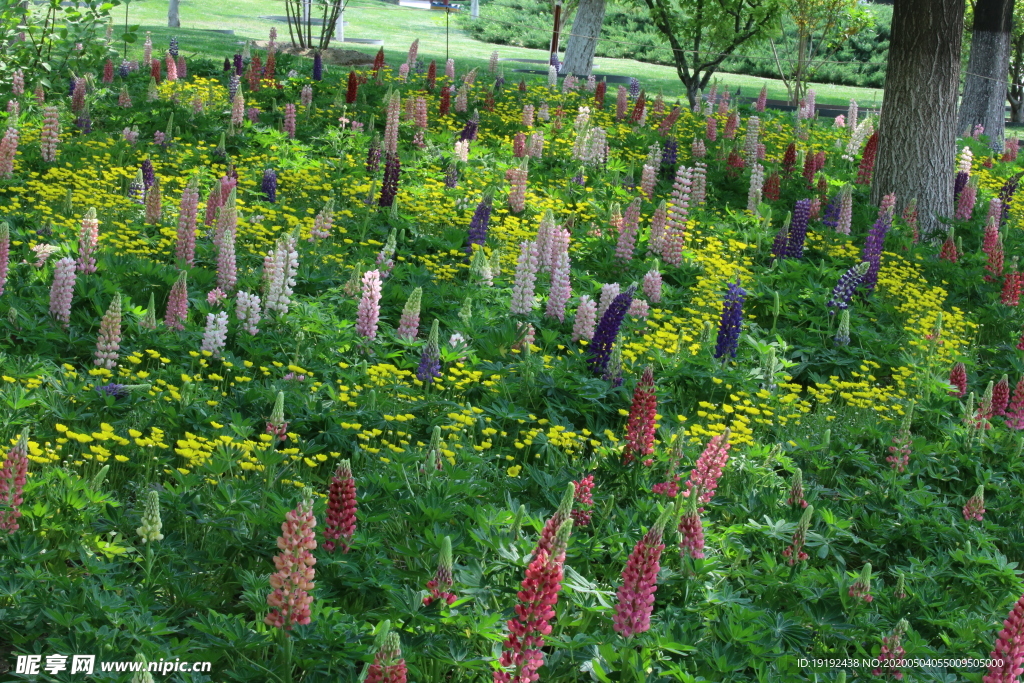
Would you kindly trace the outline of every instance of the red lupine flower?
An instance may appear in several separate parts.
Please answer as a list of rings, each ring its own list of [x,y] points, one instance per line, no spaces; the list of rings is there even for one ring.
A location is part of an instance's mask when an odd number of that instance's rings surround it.
[[[661,554],[665,547],[662,541],[664,528],[672,512],[671,508],[661,515],[656,523],[636,545],[628,559],[622,574],[622,584],[617,592],[618,599],[613,620],[615,631],[625,638],[648,631],[655,598],[657,576],[660,568],[659,562]]]
[[[570,511],[576,527],[580,527],[588,525],[591,519],[592,514],[593,502],[592,491],[594,487],[594,475],[588,475],[580,480],[573,482],[575,486],[575,500],[579,507],[575,507]]]
[[[1022,277],[1024,273],[1018,272],[1017,259],[1015,256],[1009,270],[1004,273],[1000,299],[1001,303],[1008,306],[1018,306],[1022,287]]]
[[[790,143],[785,152],[782,163],[783,174],[786,176],[790,176],[795,168],[797,156],[796,143]]]
[[[872,180],[874,167],[878,144],[878,132],[874,132],[865,145],[858,171],[856,182],[858,184],[870,185]]]
[[[354,103],[356,100],[358,92],[358,78],[354,70],[351,70],[347,82],[346,103],[350,104]]]
[[[268,604],[272,609],[265,619],[267,625],[289,630],[296,624],[309,624],[312,598],[307,592],[314,588],[314,566],[316,561],[311,552],[316,546],[314,529],[316,521],[312,513],[312,501],[304,501],[286,514],[286,520],[282,525],[282,535],[276,543],[281,551],[273,560],[278,571],[270,576],[269,582],[273,590],[267,598]]]
[[[890,676],[896,680],[902,680],[903,675],[899,670],[897,662],[905,657],[905,651],[901,645],[901,639],[909,627],[908,621],[901,619],[888,637],[883,637],[883,642],[879,657],[880,663],[886,668],[885,672],[881,667],[873,669],[872,676]]]
[[[642,376],[635,389],[627,425],[626,445],[623,455],[623,464],[629,464],[637,457],[648,457],[653,453],[656,424],[657,400],[652,366],[647,365]]]
[[[11,535],[20,528],[17,521],[21,515],[19,508],[23,501],[22,494],[27,476],[29,446],[28,441],[28,430],[24,429],[17,442],[8,452],[6,458],[0,465],[0,506],[10,509],[0,511],[0,532],[6,531]]]
[[[728,167],[727,174],[730,177],[737,177],[739,173],[745,166],[745,162],[742,156],[737,150],[732,150],[729,154],[726,162]]]
[[[1008,378],[1005,373],[995,385],[993,389],[991,412],[992,416],[1006,416],[1007,407],[1009,403],[1010,393]]]
[[[375,655],[373,663],[368,667],[365,683],[407,683],[407,669],[405,661],[401,656],[400,641],[399,634],[390,631],[385,639],[384,643]]]
[[[955,364],[951,370],[949,382],[958,390],[954,391],[950,391],[950,395],[962,397],[966,394],[967,388],[967,378],[966,369],[964,363],[960,362]]]
[[[376,76],[385,63],[385,57],[383,47],[382,47],[375,56],[373,64],[373,70],[374,76]]]
[[[700,559],[705,557],[704,550],[705,545],[702,522],[695,498],[689,501],[686,513],[682,516],[678,528],[680,536],[680,554],[683,558],[688,553],[692,559]]]
[[[450,606],[458,597],[450,590],[453,585],[453,563],[450,537],[445,536],[439,556],[439,564],[433,579],[427,582],[427,589],[431,594],[423,598],[423,605],[429,605],[435,601],[441,600]]]
[[[1015,388],[1012,400],[1009,405],[1005,413],[1005,423],[1010,429],[1020,430],[1024,429],[1024,376],[1022,376]]]
[[[1022,665],[1024,661],[1024,595],[1016,603],[1003,623],[1004,627],[999,634],[990,658],[997,662],[989,667],[987,675],[982,679],[982,683],[1016,683],[1020,674],[1024,672]]]
[[[772,172],[767,179],[763,191],[763,196],[765,200],[772,201],[776,201],[779,199],[781,186],[781,176],[776,172]]]
[[[342,460],[332,478],[329,490],[327,520],[324,532],[325,541],[324,548],[329,552],[334,552],[336,546],[335,541],[343,539],[339,544],[343,552],[349,552],[350,544],[356,528],[356,487],[349,460]]]
[[[697,461],[689,479],[686,484],[686,490],[682,495],[688,498],[694,489],[698,491],[699,505],[703,506],[712,499],[724,466],[728,458],[730,430],[727,429],[723,434],[713,437]],[[703,512],[704,507],[699,507],[698,513]]]
[[[509,635],[504,644],[504,650],[499,660],[501,668],[493,673],[493,683],[532,683],[540,679],[536,672],[544,663],[543,645],[545,636],[551,633],[550,621],[555,615],[554,609],[561,586],[566,547],[573,523],[571,519],[566,519],[560,526],[551,543],[551,554],[544,548],[539,549],[528,567],[522,584],[522,590],[518,592],[519,603],[515,609],[516,617],[508,621]]]

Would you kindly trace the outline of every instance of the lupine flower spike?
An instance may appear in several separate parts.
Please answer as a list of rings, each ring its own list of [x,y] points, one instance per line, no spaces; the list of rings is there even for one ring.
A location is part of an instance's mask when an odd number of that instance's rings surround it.
[[[968,501],[962,510],[964,518],[969,522],[973,520],[982,522],[985,511],[984,502],[984,485],[978,486],[974,494]]]
[[[705,558],[704,549],[705,545],[702,520],[698,508],[697,496],[694,496],[685,503],[686,511],[681,517],[678,528],[680,540],[680,556],[685,557],[688,553],[692,559],[701,559]],[[682,506],[685,499],[680,497],[677,501],[677,505]]]
[[[591,520],[593,505],[593,498],[592,493],[594,486],[594,475],[588,475],[580,480],[572,482],[575,486],[575,505],[571,512],[571,515],[574,521],[574,526],[578,527],[587,526]]]
[[[430,384],[441,376],[440,350],[439,347],[439,322],[436,318],[432,323],[427,343],[423,350],[416,374],[418,381]]]
[[[665,547],[662,541],[664,529],[674,512],[670,506],[659,517],[656,523],[635,546],[622,573],[622,583],[617,592],[618,601],[615,607],[613,626],[616,632],[626,639],[650,629],[650,619],[654,605],[657,577],[660,567],[659,560]]]
[[[648,365],[644,370],[643,374],[634,391],[629,417],[627,424],[626,445],[623,454],[623,463],[628,464],[638,457],[645,460],[653,453],[656,424],[657,400],[652,366]]]
[[[407,667],[405,661],[401,656],[400,641],[399,633],[389,631],[383,639],[382,644],[375,656],[373,663],[368,666],[367,673],[364,683],[406,683],[407,677]]]
[[[121,335],[121,321],[122,315],[121,296],[118,292],[114,297],[101,322],[94,362],[96,366],[112,369],[116,366]]]
[[[22,493],[27,479],[29,444],[28,431],[27,427],[21,434],[17,442],[8,452],[0,470],[0,508],[8,508],[0,511],[0,532],[6,532],[11,535],[20,528],[17,521],[21,515],[19,508],[23,501]]]
[[[431,594],[423,598],[423,605],[429,605],[437,600],[450,605],[458,598],[451,590],[453,583],[453,565],[451,541],[449,536],[444,536],[439,556],[439,564],[433,579],[427,582],[427,589]]]
[[[571,518],[571,512],[574,504],[576,487],[575,483],[570,483],[565,492],[556,511],[546,522],[533,554],[535,558],[542,549],[551,553],[555,537],[560,527],[566,520]]]
[[[990,658],[993,662],[990,666],[987,673],[982,679],[982,683],[1016,683],[1020,674],[1024,673],[1024,669],[1021,665],[1024,660],[1024,595],[1016,603],[1003,623],[1003,627],[998,636]]]
[[[352,538],[356,528],[356,514],[357,510],[356,487],[349,460],[341,460],[331,480],[328,498],[327,520],[324,532],[324,548],[331,554],[338,546],[345,554],[350,550]]]
[[[276,436],[282,440],[286,440],[289,423],[284,420],[284,392],[280,390],[277,394],[270,418],[266,424],[266,433]]]
[[[788,558],[788,565],[793,566],[810,558],[809,555],[803,550],[806,540],[806,536],[811,524],[814,510],[813,506],[807,506],[804,510],[803,514],[792,537],[790,545],[782,552],[784,557]]]
[[[159,503],[159,493],[155,490],[150,490],[147,494],[146,499],[145,510],[142,517],[142,525],[136,530],[140,537],[143,543],[150,543],[161,540],[165,537],[161,532],[162,526]]]
[[[305,500],[287,514],[277,545],[281,551],[274,559],[277,572],[271,575],[269,581],[272,591],[266,600],[272,609],[265,619],[265,624],[289,631],[296,624],[310,624],[310,606],[313,598],[308,593],[316,586],[313,582],[316,561],[311,552],[316,546],[314,529],[317,524],[312,512],[312,501]]]
[[[807,508],[808,504],[804,497],[804,492],[802,478],[802,469],[796,468],[792,477],[789,496],[787,500],[787,505],[794,506],[799,506],[802,508]]]
[[[885,458],[891,464],[892,468],[900,473],[904,472],[911,453],[912,438],[910,431],[915,403],[911,401],[902,419],[900,428],[893,439],[893,444],[889,448],[890,455]]]
[[[866,563],[862,569],[862,571],[858,578],[850,587],[848,593],[849,597],[862,600],[868,603],[873,602],[873,597],[871,594],[871,581],[872,567],[870,563]]]
[[[882,637],[883,642],[879,656],[880,667],[873,670],[872,675],[878,677],[885,675],[897,680],[902,680],[903,675],[899,667],[899,661],[904,659],[906,653],[901,644],[901,639],[910,627],[906,619],[900,619],[889,636]]]

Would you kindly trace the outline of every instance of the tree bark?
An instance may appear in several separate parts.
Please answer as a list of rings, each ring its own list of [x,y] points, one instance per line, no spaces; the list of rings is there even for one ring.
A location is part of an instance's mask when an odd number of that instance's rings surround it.
[[[971,132],[975,125],[981,124],[989,138],[991,148],[1002,152],[1005,127],[1005,107],[1007,96],[1007,76],[1009,69],[1012,17],[1014,9],[1014,0],[978,0],[975,10],[970,54],[958,122],[958,133]]]
[[[563,71],[577,76],[590,76],[593,66],[593,60],[602,27],[606,5],[605,0],[581,0],[573,25],[572,32],[567,45]]]
[[[1024,123],[1024,82],[1024,45],[1024,34],[1020,34],[1011,44],[1012,48],[1011,53],[1011,67],[1009,71],[1010,84],[1008,90],[1008,96],[1011,106],[1011,123]]]
[[[168,27],[173,28],[180,28],[179,13],[179,0],[169,0],[168,17]]]
[[[937,217],[953,215],[953,171],[956,151],[957,99],[959,87],[960,56],[964,19],[964,0],[895,0],[883,102],[878,131],[879,138],[871,200],[877,205],[886,194],[895,193],[899,209],[913,198],[917,198],[920,223],[925,234],[933,233],[941,227]]]

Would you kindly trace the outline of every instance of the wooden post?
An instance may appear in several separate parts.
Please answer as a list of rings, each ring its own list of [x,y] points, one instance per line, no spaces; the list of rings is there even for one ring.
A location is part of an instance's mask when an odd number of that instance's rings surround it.
[[[559,39],[560,23],[562,4],[562,0],[556,0],[554,19],[553,31],[551,43],[551,55],[557,56],[559,45]]]

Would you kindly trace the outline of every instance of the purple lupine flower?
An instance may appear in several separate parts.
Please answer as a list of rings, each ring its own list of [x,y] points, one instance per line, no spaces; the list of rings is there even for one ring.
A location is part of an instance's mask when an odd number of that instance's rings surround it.
[[[737,352],[739,337],[742,325],[744,300],[747,293],[738,281],[729,284],[723,307],[714,358],[724,358],[727,354],[731,357],[735,357]]]
[[[445,184],[446,188],[453,189],[458,186],[459,174],[457,164],[453,162],[449,166],[446,172],[445,179]]]
[[[775,259],[784,259],[788,255],[788,251],[790,224],[790,220],[787,219],[780,228],[775,237],[772,244],[771,251]]]
[[[423,350],[416,374],[418,379],[422,382],[431,383],[441,376],[440,357],[439,343],[438,339],[439,331],[439,325],[436,319],[433,322],[430,334],[426,345]]]
[[[459,141],[475,140],[477,136],[478,126],[478,120],[475,113],[467,122],[464,128],[459,135]]]
[[[849,268],[840,278],[832,293],[832,297],[827,304],[830,309],[830,315],[835,315],[836,310],[843,310],[847,309],[853,294],[862,281],[870,265],[866,260]]]
[[[398,191],[400,172],[400,161],[397,154],[389,154],[386,159],[384,173],[379,201],[379,206],[384,207],[390,207],[394,202]]]
[[[229,97],[229,101],[233,102],[238,91],[240,84],[240,78],[237,74],[232,74],[229,78],[229,84],[228,89]]]
[[[862,254],[862,259],[869,262],[870,266],[865,275],[862,284],[868,293],[873,292],[876,285],[880,268],[880,261],[885,238],[892,222],[892,215],[884,211],[878,218],[870,230],[866,239]]]
[[[236,53],[233,57],[233,62],[235,73],[236,75],[241,76],[244,70],[243,59],[242,54]]]
[[[486,240],[491,212],[492,208],[488,198],[484,198],[478,205],[475,211],[468,230],[468,238],[467,253],[472,254],[474,245],[484,246]]]
[[[838,228],[841,208],[841,193],[838,193],[830,200],[826,207],[822,221],[823,225],[834,230]]]
[[[322,81],[323,77],[323,61],[321,53],[318,50],[314,55],[312,78],[315,81]]]
[[[374,175],[378,172],[382,151],[379,136],[375,133],[368,149],[366,168],[368,175]]]
[[[954,188],[954,204],[956,204],[960,194],[966,188],[969,178],[969,173],[964,171],[960,171],[955,175]]]
[[[629,95],[631,99],[637,99],[640,93],[640,83],[639,79],[634,77],[629,77]]]
[[[147,190],[152,187],[156,180],[155,172],[151,160],[146,159],[141,162],[141,167],[143,175],[143,179],[144,189]]]
[[[786,252],[786,256],[799,259],[803,257],[804,246],[809,220],[811,205],[811,200],[807,199],[802,199],[797,202],[794,210],[792,219],[789,230]]]
[[[675,166],[678,158],[678,141],[674,138],[670,138],[665,141],[662,153],[662,166],[670,168]]]
[[[1020,172],[1008,179],[1000,189],[998,196],[1002,203],[1002,213],[1000,219],[1000,228],[1003,225],[1008,217],[1010,203],[1019,185],[1021,179],[1024,173]]]
[[[277,185],[277,175],[275,169],[266,169],[263,176],[261,189],[263,194],[268,202],[272,203],[276,203]]]
[[[589,346],[590,354],[588,364],[595,375],[605,375],[615,341],[622,323],[632,303],[636,289],[636,285],[632,285],[616,297],[602,316]]]
[[[118,399],[128,396],[131,392],[123,384],[110,383],[105,385],[96,387],[96,390],[101,393]]]

